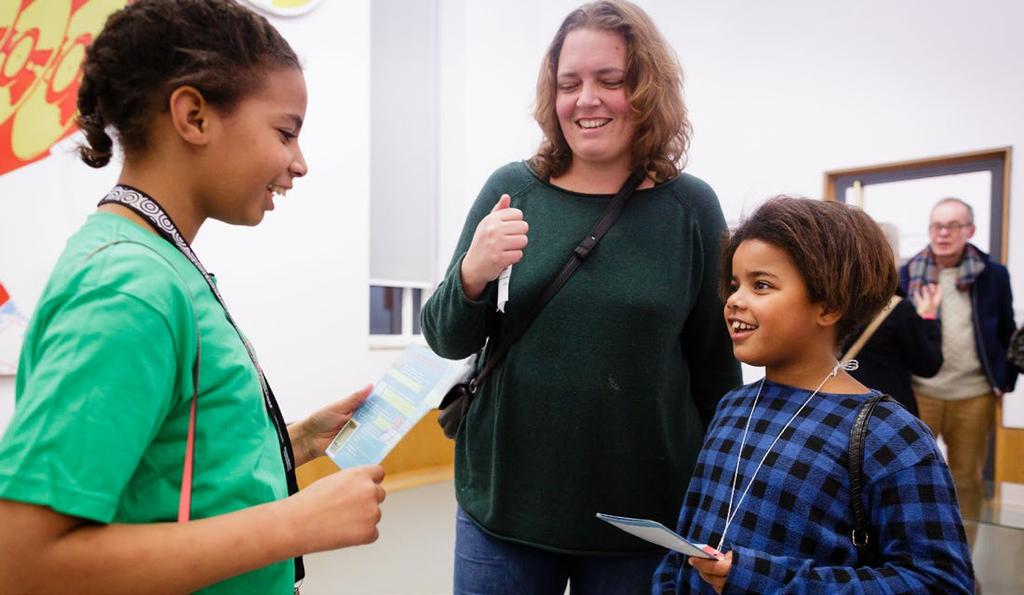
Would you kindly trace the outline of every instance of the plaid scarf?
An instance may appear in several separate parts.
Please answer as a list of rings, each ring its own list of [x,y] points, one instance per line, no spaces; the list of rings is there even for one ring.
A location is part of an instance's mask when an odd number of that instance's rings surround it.
[[[912,297],[923,284],[938,284],[938,268],[931,247],[928,246],[910,259],[907,264],[909,280],[907,294]],[[985,268],[985,262],[979,249],[968,242],[965,247],[962,259],[958,267],[959,271],[956,283],[957,289],[962,291],[968,289]]]

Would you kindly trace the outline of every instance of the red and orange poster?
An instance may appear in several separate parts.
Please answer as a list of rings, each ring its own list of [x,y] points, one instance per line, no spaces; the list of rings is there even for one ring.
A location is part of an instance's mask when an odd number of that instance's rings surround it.
[[[126,4],[126,0],[2,0],[0,4],[0,176],[46,157],[53,145],[73,132],[77,93],[82,75],[81,66],[86,48],[101,29],[108,15]]]

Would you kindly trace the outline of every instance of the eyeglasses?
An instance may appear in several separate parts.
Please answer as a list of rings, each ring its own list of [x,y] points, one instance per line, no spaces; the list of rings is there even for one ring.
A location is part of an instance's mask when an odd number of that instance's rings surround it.
[[[970,227],[973,223],[962,223],[953,221],[955,222],[943,223],[934,222],[929,225],[929,230],[933,233],[940,233],[943,231],[948,231],[952,233],[956,233],[965,228]]]

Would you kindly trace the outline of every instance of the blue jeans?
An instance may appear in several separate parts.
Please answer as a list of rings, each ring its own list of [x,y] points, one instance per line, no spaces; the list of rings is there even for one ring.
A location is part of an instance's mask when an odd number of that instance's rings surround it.
[[[573,595],[605,594],[625,595],[650,593],[653,572],[662,558],[661,554],[648,554],[629,556],[607,556],[560,554],[494,538],[479,529],[460,507],[457,511],[454,580],[454,592],[459,595],[563,595],[568,581]]]

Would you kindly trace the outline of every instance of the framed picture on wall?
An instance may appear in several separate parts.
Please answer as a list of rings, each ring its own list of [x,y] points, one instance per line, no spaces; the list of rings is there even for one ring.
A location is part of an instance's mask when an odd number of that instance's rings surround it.
[[[1007,251],[1009,200],[1009,171],[1012,154],[1010,146],[998,149],[825,172],[825,198],[859,206],[880,223],[894,224],[899,231],[899,258],[901,262],[923,249],[928,243],[927,227],[932,206],[941,199],[951,197],[961,199],[972,207],[976,231],[971,242],[1000,262],[1006,263]]]

